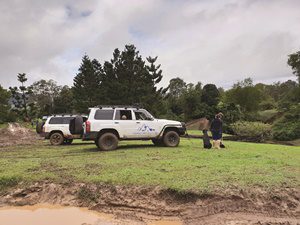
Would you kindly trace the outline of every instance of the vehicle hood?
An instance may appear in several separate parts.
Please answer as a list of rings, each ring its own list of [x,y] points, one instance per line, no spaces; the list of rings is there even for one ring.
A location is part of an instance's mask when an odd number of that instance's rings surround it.
[[[157,121],[163,124],[177,125],[182,126],[181,122],[172,120],[162,119],[157,119]]]

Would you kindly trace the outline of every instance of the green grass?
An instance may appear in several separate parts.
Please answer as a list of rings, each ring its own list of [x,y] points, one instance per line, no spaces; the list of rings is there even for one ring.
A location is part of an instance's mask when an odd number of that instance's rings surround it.
[[[154,147],[149,141],[122,141],[118,150],[106,152],[98,151],[93,143],[77,141],[72,145],[55,147],[49,145],[46,141],[39,145],[0,148],[0,187],[12,186],[21,181],[29,183],[47,179],[56,182],[80,182],[103,183],[127,185],[135,185],[160,186],[180,190],[210,191],[215,189],[235,187],[244,188],[258,186],[265,188],[284,187],[300,187],[300,147],[295,147],[267,144],[259,144],[236,142],[225,142],[227,150],[204,150],[200,139],[182,139],[179,147],[175,148]]]

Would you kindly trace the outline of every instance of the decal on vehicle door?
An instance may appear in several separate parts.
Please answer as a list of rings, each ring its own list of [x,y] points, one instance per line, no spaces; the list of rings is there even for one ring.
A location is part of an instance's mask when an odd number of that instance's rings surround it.
[[[153,132],[156,130],[152,128],[145,124],[142,125],[142,126],[138,128],[138,131],[141,132]]]

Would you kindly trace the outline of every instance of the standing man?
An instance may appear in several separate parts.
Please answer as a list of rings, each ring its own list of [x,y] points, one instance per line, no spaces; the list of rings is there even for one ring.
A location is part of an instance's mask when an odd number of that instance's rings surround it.
[[[220,149],[221,142],[222,136],[222,128],[223,124],[222,119],[223,115],[220,111],[219,113],[215,115],[215,117],[212,122],[211,125],[211,129],[210,129],[212,134],[213,142],[213,148]]]

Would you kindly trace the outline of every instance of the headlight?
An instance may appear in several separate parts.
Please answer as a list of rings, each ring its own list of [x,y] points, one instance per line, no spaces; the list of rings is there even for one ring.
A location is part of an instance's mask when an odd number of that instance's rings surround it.
[[[182,122],[181,123],[182,127],[185,128],[186,128],[186,123]]]

